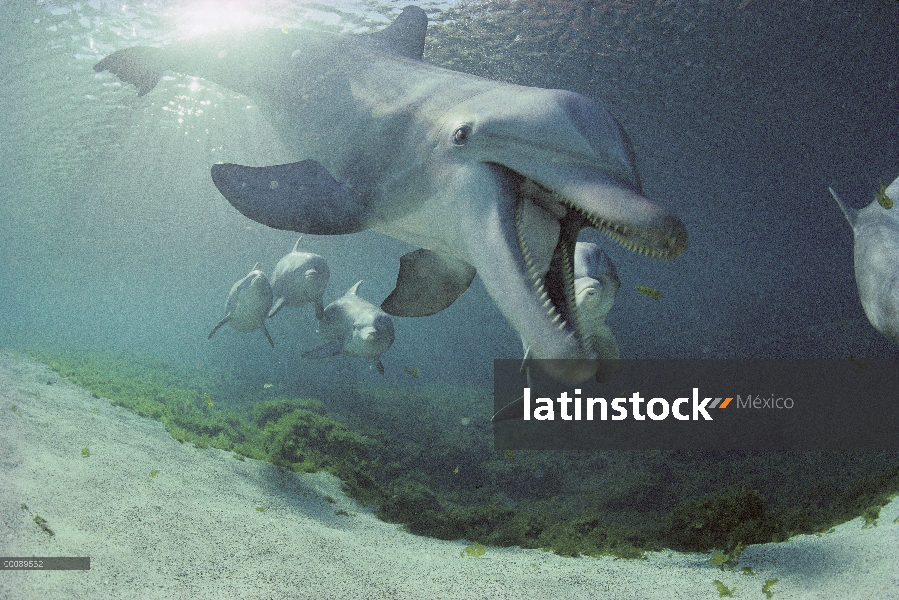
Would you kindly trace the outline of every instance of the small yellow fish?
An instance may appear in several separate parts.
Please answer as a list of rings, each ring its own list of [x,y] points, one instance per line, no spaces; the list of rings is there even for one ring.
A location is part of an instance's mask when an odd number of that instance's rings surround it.
[[[890,209],[893,207],[894,203],[893,199],[886,194],[886,187],[882,179],[880,181],[880,187],[879,191],[875,192],[875,197],[879,204],[885,209]]]
[[[269,389],[273,387],[273,384],[269,383],[267,383],[263,385],[264,390],[265,389]]]
[[[459,473],[459,467],[458,465],[454,468],[453,473],[454,475],[458,475]]]
[[[288,26],[284,25],[281,29],[282,33],[287,34],[288,32]]]
[[[417,379],[419,375],[419,370],[418,368],[412,369],[406,366],[403,367],[404,372]]]
[[[505,451],[504,460],[508,462],[514,462],[515,460],[515,455],[513,451],[508,449],[506,450]]]
[[[662,298],[662,293],[654,288],[650,287],[637,285],[635,286],[637,291],[655,300],[658,300]]]
[[[204,398],[206,401],[207,408],[212,408],[214,405],[210,395],[208,393],[204,393]]]

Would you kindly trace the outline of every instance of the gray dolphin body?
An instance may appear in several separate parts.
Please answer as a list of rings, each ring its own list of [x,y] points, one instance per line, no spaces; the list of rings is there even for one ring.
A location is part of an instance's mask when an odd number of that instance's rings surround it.
[[[345,295],[328,305],[325,309],[319,324],[319,333],[325,344],[302,354],[304,358],[323,358],[343,354],[350,356],[370,359],[374,361],[379,373],[384,374],[384,368],[379,356],[390,348],[395,338],[394,326],[391,317],[379,308],[361,298],[357,294],[361,280],[347,291]]]
[[[272,227],[314,234],[346,234],[371,229],[422,248],[406,256],[386,310],[397,316],[423,316],[449,306],[479,273],[488,292],[535,358],[594,358],[576,327],[572,265],[575,240],[582,227],[595,227],[632,250],[664,259],[679,255],[687,245],[687,232],[680,219],[643,197],[630,143],[618,123],[601,105],[577,93],[512,85],[440,68],[421,61],[428,19],[422,9],[408,6],[388,28],[369,35],[335,35],[309,31],[228,32],[175,43],[163,48],[135,47],[115,52],[94,66],[97,71],[109,70],[146,94],[167,70],[202,76],[253,98],[299,162],[256,168],[224,163],[212,166],[213,182],[232,205],[249,218]],[[590,361],[555,361],[557,378],[577,383],[596,372]]]
[[[885,189],[886,196],[898,205],[887,209],[876,199],[863,209],[857,210],[842,202],[834,190],[829,189],[852,227],[854,236],[854,266],[857,285],[862,306],[872,326],[896,343],[899,343],[899,177]]]
[[[605,320],[614,302],[621,284],[614,264],[606,253],[596,244],[578,241],[576,245],[574,258],[575,296],[578,309],[578,329],[582,332],[581,337],[585,346],[592,351],[601,359],[620,359],[620,352],[614,335]]]
[[[298,251],[299,239],[292,252],[282,257],[277,264],[272,275],[272,290],[275,300],[267,317],[271,317],[279,312],[282,307],[298,307],[310,302],[314,305],[317,319],[321,319],[323,312],[323,295],[328,283],[330,274],[328,265],[324,258],[316,254]]]
[[[250,332],[258,328],[262,330],[272,347],[274,343],[265,325],[265,319],[272,305],[273,293],[269,281],[263,272],[254,267],[250,273],[233,285],[226,300],[225,317],[217,323],[208,336],[209,339],[226,323],[239,332]]]

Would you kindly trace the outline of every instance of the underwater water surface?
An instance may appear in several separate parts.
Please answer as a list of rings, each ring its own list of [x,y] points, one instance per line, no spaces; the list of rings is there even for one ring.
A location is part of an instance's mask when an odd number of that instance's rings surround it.
[[[430,535],[524,545],[515,509],[543,512],[547,498],[566,497],[564,507],[527,538],[566,553],[670,547],[694,513],[736,505],[753,507],[756,530],[685,540],[682,549],[705,550],[783,537],[760,514],[783,516],[803,498],[834,508],[825,518],[797,524],[794,530],[860,514],[877,493],[827,497],[839,485],[883,476],[878,493],[894,483],[897,454],[734,456],[695,482],[697,464],[709,464],[708,456],[624,453],[495,455],[489,425],[493,359],[521,357],[521,343],[477,280],[456,303],[433,317],[394,320],[397,340],[382,358],[387,373],[381,377],[368,361],[343,356],[314,362],[300,355],[319,343],[312,308],[286,309],[268,322],[274,349],[259,331],[242,334],[226,328],[207,340],[208,331],[221,319],[228,290],[257,263],[268,274],[299,236],[248,221],[219,194],[208,174],[213,163],[278,164],[291,160],[273,127],[245,96],[204,80],[167,73],[157,89],[143,97],[92,66],[115,50],[139,44],[159,45],[218,28],[253,26],[365,31],[384,27],[405,3],[262,2],[227,5],[169,1],[128,3],[96,2],[0,2],[0,258],[1,262],[0,345],[56,353],[138,353],[229,375],[232,399],[221,383],[195,387],[226,408],[253,410],[247,390],[261,390],[255,402],[316,397],[327,411],[390,449],[376,474],[383,516]],[[424,60],[458,70],[518,84],[576,91],[605,104],[631,137],[646,194],[680,216],[690,233],[689,249],[675,260],[661,261],[630,253],[594,231],[581,236],[602,245],[614,260],[623,285],[608,319],[625,358],[899,358],[899,349],[871,327],[861,309],[854,281],[851,230],[826,189],[831,185],[857,208],[869,204],[879,182],[899,177],[899,35],[899,6],[896,2],[626,1],[485,1],[423,5],[431,19]],[[362,279],[361,296],[377,304],[393,290],[399,257],[413,248],[376,233],[304,237],[299,248],[325,256],[331,271],[325,305]],[[622,544],[577,546],[571,523],[601,513]],[[257,435],[262,454],[299,465],[275,447],[280,430],[255,414],[257,432],[231,436],[229,451]],[[425,524],[409,517],[405,497],[432,511]],[[482,508],[479,518],[460,513],[466,503]],[[641,519],[655,523],[649,531],[631,531]],[[640,292],[638,287],[659,290],[658,299]]]

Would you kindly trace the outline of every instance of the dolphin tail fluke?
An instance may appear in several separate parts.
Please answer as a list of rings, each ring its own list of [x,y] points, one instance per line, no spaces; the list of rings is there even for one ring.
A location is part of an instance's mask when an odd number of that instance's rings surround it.
[[[286,301],[284,297],[279,297],[277,299],[267,315],[266,318],[270,318],[276,315],[284,305]]]
[[[320,359],[338,355],[343,351],[343,343],[339,340],[333,342],[319,346],[302,354],[302,358],[313,359]]]
[[[312,159],[299,162],[265,167],[251,167],[233,164],[214,164],[211,171],[213,181],[224,197],[243,214],[253,220],[273,228],[320,235],[337,235],[361,232],[367,228],[368,211],[364,198],[349,188],[337,182],[321,164]]]
[[[274,342],[272,337],[271,336],[264,323],[261,326],[261,328],[272,348],[274,348]]]
[[[380,358],[376,358],[375,361],[375,365],[379,373],[383,376],[385,373],[385,369],[382,362]]]
[[[218,329],[222,327],[226,323],[231,319],[230,314],[227,314],[222,320],[217,323],[209,334],[207,339],[211,339]]]
[[[857,217],[858,211],[842,201],[833,188],[828,188],[830,193],[839,206],[845,216],[852,227],[854,228]]]
[[[381,304],[381,309],[392,316],[409,317],[430,316],[448,307],[463,293],[468,289],[476,273],[475,268],[465,262],[447,259],[427,249],[419,249],[403,255],[400,260],[400,268],[395,288],[392,292]]]
[[[137,46],[117,51],[109,55],[94,66],[95,72],[110,71],[123,81],[135,85],[138,91],[138,96],[143,96],[156,86],[166,69],[163,65],[163,49],[141,46]]]

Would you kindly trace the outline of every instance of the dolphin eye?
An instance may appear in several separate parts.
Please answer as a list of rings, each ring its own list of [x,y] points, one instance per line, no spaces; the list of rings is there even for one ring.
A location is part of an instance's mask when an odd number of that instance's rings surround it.
[[[452,139],[453,144],[457,146],[461,146],[466,144],[468,140],[469,136],[471,132],[471,127],[468,125],[462,125],[453,132]]]

